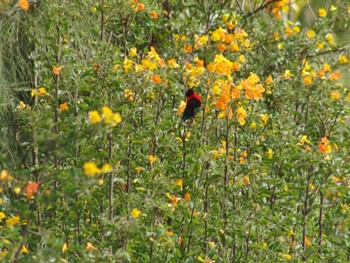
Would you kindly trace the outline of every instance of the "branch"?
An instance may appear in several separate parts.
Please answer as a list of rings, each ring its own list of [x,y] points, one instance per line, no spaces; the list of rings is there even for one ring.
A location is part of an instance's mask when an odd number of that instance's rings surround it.
[[[313,57],[326,54],[330,53],[334,53],[339,52],[346,50],[350,48],[350,43],[349,43],[345,45],[331,50],[327,50],[313,54],[308,56],[309,57]]]

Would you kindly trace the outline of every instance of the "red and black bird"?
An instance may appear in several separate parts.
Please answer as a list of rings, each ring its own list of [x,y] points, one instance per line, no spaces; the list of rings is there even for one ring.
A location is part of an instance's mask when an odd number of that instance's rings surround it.
[[[199,94],[196,93],[192,90],[194,89],[188,89],[186,92],[186,105],[182,118],[183,121],[190,120],[192,120],[197,112],[201,105],[202,100]]]

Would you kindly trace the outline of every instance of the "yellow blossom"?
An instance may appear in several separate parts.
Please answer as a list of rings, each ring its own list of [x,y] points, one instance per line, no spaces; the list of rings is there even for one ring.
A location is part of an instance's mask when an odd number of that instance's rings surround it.
[[[339,57],[338,60],[340,64],[347,64],[349,62],[347,58],[345,58],[347,57],[343,55]]]
[[[319,49],[323,49],[324,45],[324,42],[321,42],[317,41],[316,44]]]
[[[316,35],[316,34],[313,30],[309,30],[307,33],[307,37],[310,38],[310,39],[315,37]]]
[[[20,217],[18,216],[13,216],[13,217],[6,220],[6,226],[10,227],[20,223]]]
[[[90,122],[91,124],[95,124],[101,122],[102,120],[102,119],[98,111],[94,110],[95,111],[90,111],[89,114]]]
[[[169,60],[168,61],[169,67],[171,68],[175,68],[179,67],[179,63],[178,65],[175,59],[171,59]]]
[[[293,257],[289,254],[282,254],[281,252],[280,256],[284,259],[287,260],[291,260],[292,258]]]
[[[102,167],[101,172],[103,173],[107,173],[111,171],[112,171],[112,169],[111,165],[107,163],[108,164],[104,164]]]
[[[272,76],[270,75],[265,79],[265,83],[268,85],[272,84],[274,82]]]
[[[22,253],[28,254],[27,253],[29,252],[28,248],[24,245],[22,245],[22,247],[20,251]]]
[[[6,216],[4,212],[0,212],[0,220],[1,222],[3,218],[4,219]]]
[[[130,48],[130,52],[129,52],[128,56],[131,57],[137,56],[137,48],[133,47],[134,48]]]
[[[141,212],[139,209],[135,208],[130,212],[130,215],[135,219],[136,219],[140,216]]]
[[[323,8],[322,8],[318,10],[318,13],[320,17],[325,17],[327,15],[327,11]]]
[[[181,189],[183,186],[183,181],[181,179],[178,179],[174,180],[175,185],[179,186]]]
[[[9,179],[10,178],[9,174],[6,170],[2,170],[0,176],[0,181],[4,182],[5,181]]]
[[[333,35],[330,33],[328,33],[325,37],[327,42],[331,43],[329,44],[335,45],[334,38],[333,40]]]
[[[334,90],[330,92],[330,95],[331,99],[335,100],[339,100],[341,96],[340,92],[336,90]]]
[[[154,156],[153,156],[151,153],[148,157],[150,164],[153,165],[158,159],[158,158]]]
[[[268,151],[265,152],[265,154],[268,159],[272,159],[273,155],[273,151],[270,147],[268,150]]]
[[[94,162],[88,162],[84,163],[83,167],[84,173],[85,175],[93,177],[102,173],[102,170],[98,168]]]
[[[312,144],[311,143],[307,138],[307,135],[303,135],[299,141],[301,144],[306,144],[304,143],[308,144]]]
[[[141,167],[136,167],[135,170],[136,173],[138,174],[142,172],[143,170],[143,168]]]
[[[178,108],[177,113],[179,115],[181,115],[184,111],[186,107],[186,102],[182,101],[181,102]]]
[[[66,242],[65,242],[62,247],[62,251],[61,249],[62,253],[64,253],[68,251],[68,246]]]
[[[22,101],[20,101],[20,105],[19,106],[20,110],[23,110],[26,106],[26,104]]]

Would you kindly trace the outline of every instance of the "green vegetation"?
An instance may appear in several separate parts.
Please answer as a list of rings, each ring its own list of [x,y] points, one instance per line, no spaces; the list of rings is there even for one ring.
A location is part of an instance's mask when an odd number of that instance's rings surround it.
[[[7,262],[335,262],[350,262],[349,131],[348,120],[350,97],[349,82],[350,4],[342,0],[314,1],[265,0],[261,1],[193,0],[180,1],[170,0],[90,0],[14,1],[0,0],[0,261]],[[202,96],[202,106],[193,123],[184,125],[180,119],[185,106],[185,91],[191,87]]]

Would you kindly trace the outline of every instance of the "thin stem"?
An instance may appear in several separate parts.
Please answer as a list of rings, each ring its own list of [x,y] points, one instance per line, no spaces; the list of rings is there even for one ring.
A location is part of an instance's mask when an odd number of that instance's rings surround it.
[[[320,248],[321,251],[322,242],[323,238],[323,213],[324,199],[322,191],[320,191],[320,201],[319,218],[319,223],[318,221],[319,227],[319,240],[318,244]]]

